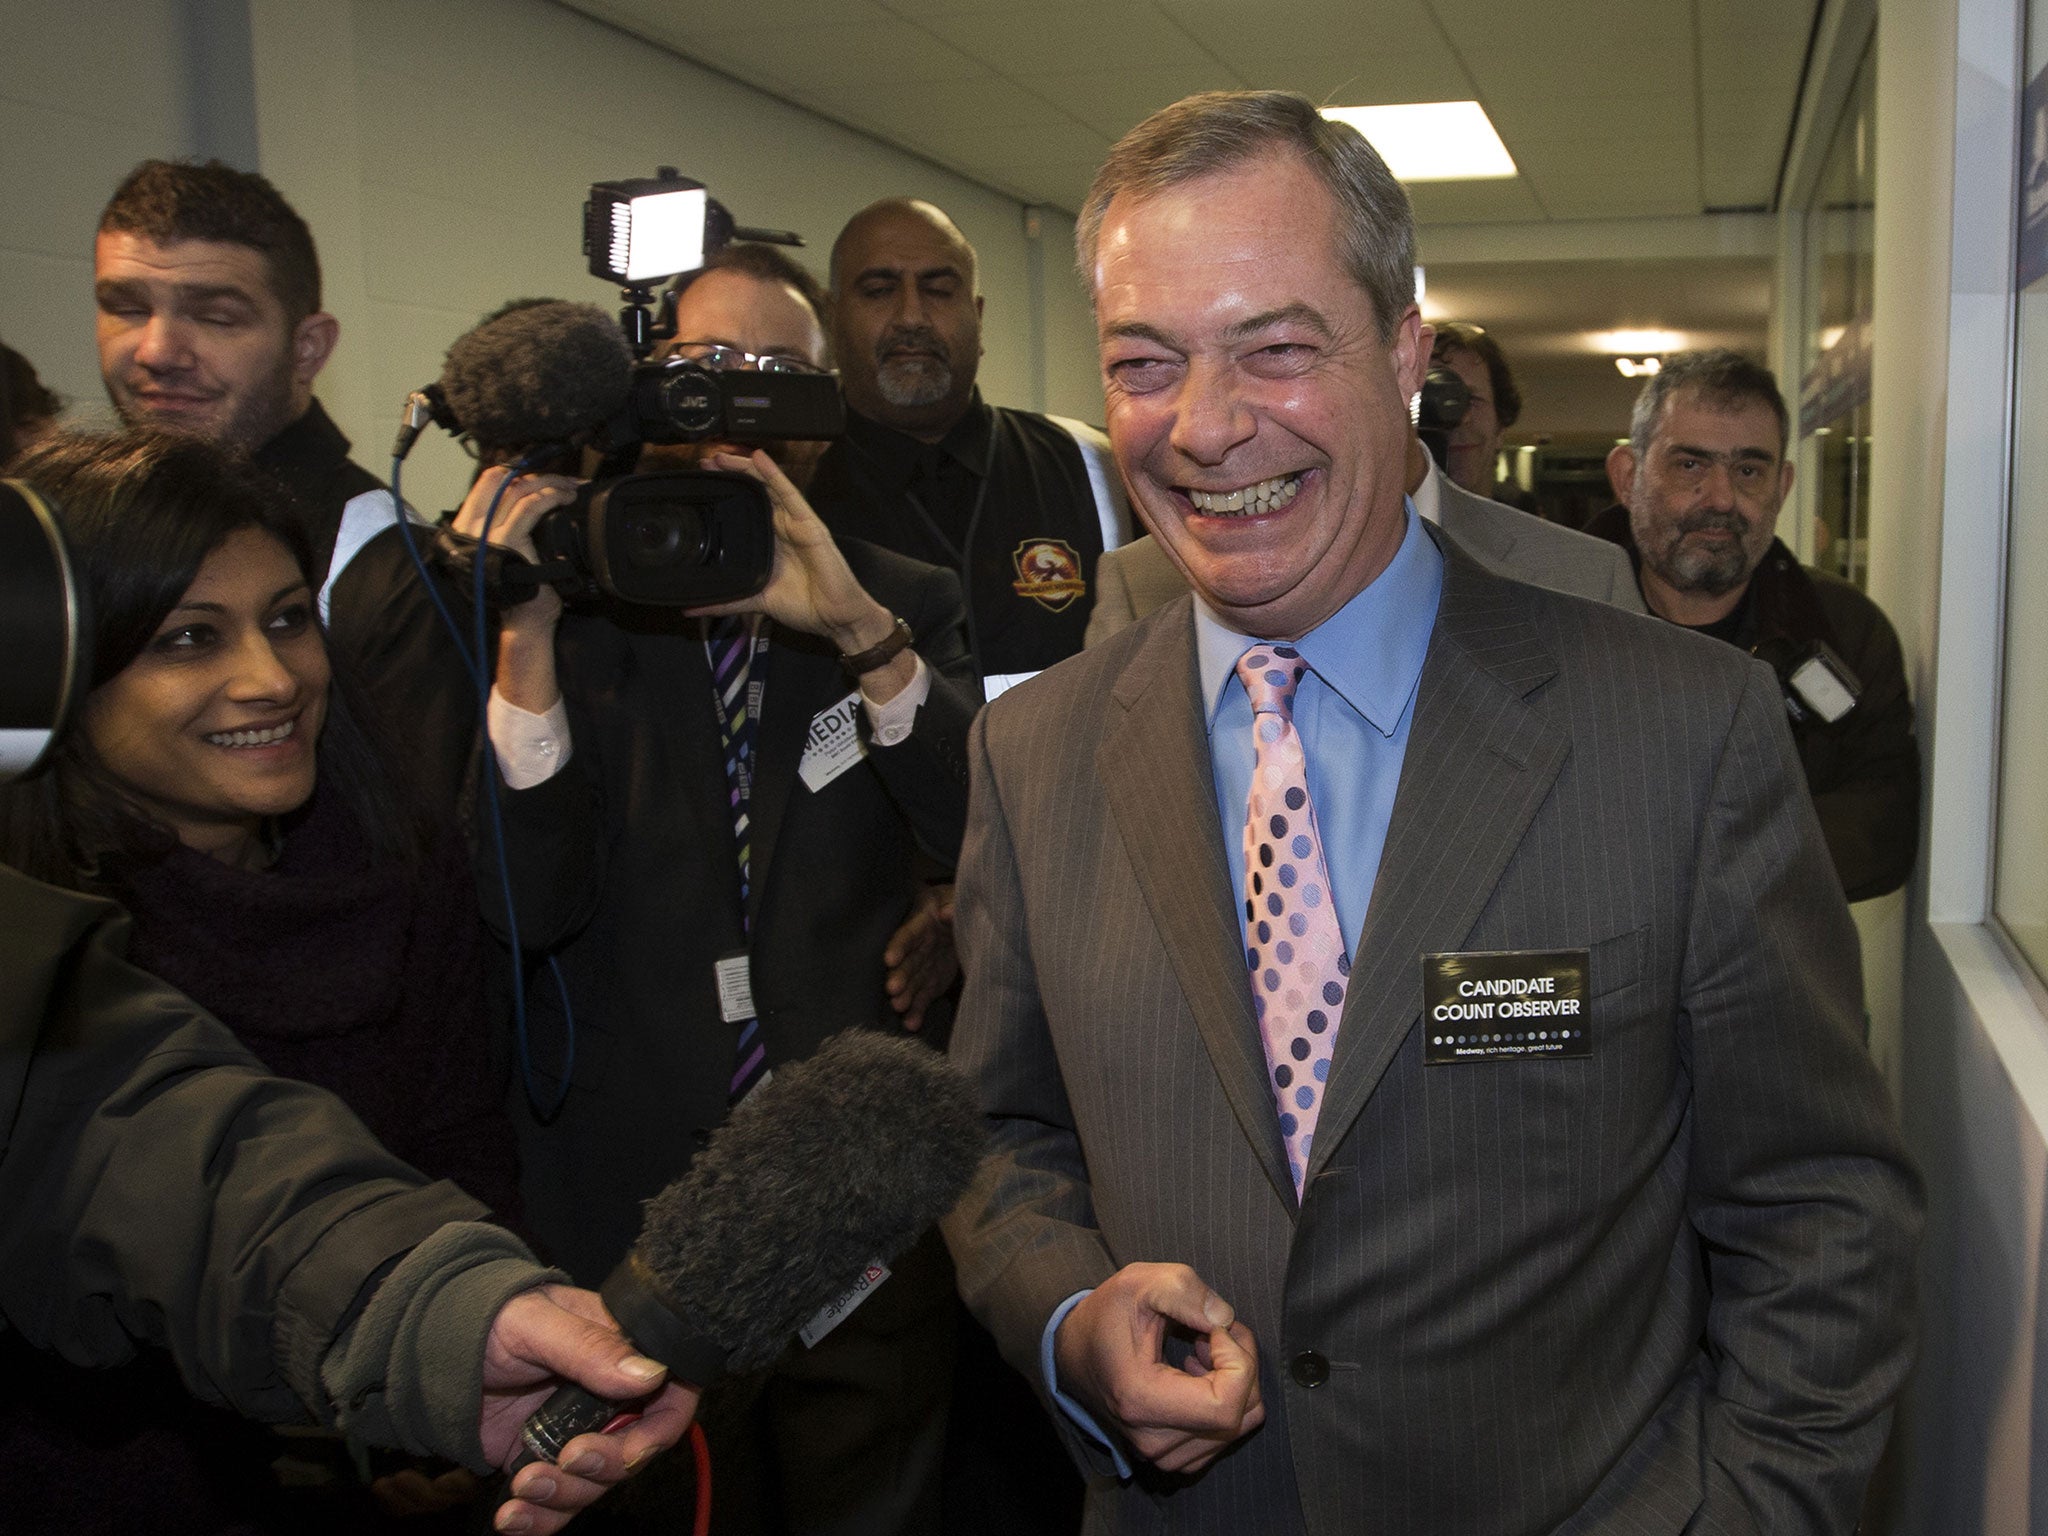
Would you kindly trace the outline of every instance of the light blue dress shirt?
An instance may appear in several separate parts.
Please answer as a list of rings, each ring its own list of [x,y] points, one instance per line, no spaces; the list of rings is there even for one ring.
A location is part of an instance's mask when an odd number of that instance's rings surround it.
[[[1388,831],[1422,669],[1441,596],[1444,559],[1409,503],[1404,540],[1380,576],[1294,646],[1310,669],[1297,688],[1292,715],[1306,755],[1310,799],[1326,859],[1340,926],[1349,953],[1362,929]],[[1245,888],[1244,828],[1255,757],[1253,715],[1248,694],[1234,672],[1238,658],[1258,641],[1227,626],[1198,596],[1194,605],[1198,670],[1208,721],[1220,824],[1239,911]]]
[[[1306,755],[1310,797],[1330,874],[1332,896],[1349,954],[1362,930],[1388,833],[1422,670],[1441,597],[1444,559],[1409,501],[1403,540],[1385,570],[1330,618],[1293,644],[1310,668],[1297,687],[1292,715]],[[1205,702],[1220,823],[1239,913],[1245,886],[1244,828],[1256,752],[1250,699],[1234,670],[1239,657],[1259,641],[1229,627],[1197,596],[1195,614],[1198,677]],[[1066,1299],[1049,1320],[1041,1338],[1041,1369],[1058,1405],[1079,1428],[1110,1450],[1119,1477],[1131,1476],[1127,1459],[1085,1409],[1057,1388],[1054,1342],[1059,1325],[1087,1293],[1083,1290]]]

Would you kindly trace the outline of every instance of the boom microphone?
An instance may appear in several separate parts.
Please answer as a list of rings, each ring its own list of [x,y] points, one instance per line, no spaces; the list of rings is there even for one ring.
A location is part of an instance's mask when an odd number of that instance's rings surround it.
[[[736,1109],[685,1174],[647,1204],[640,1241],[600,1289],[604,1302],[636,1350],[661,1362],[678,1378],[702,1386],[724,1372],[756,1370],[772,1362],[807,1321],[853,1286],[871,1261],[896,1258],[959,1199],[985,1150],[986,1132],[972,1089],[958,1069],[927,1045],[854,1028],[833,1037],[810,1059],[774,1070]],[[579,1387],[563,1387],[526,1421],[520,1462],[556,1459],[569,1439],[610,1423],[619,1409]]]
[[[459,338],[449,348],[437,387],[452,429],[469,434],[482,449],[492,453],[563,443],[604,423],[626,405],[631,388],[633,356],[616,322],[596,306],[559,300],[530,300],[508,305]]]

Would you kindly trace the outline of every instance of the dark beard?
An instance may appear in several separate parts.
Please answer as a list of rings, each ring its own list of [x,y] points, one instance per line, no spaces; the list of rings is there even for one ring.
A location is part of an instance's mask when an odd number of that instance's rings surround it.
[[[1735,513],[1701,512],[1683,519],[1664,546],[1653,566],[1672,588],[1718,598],[1741,587],[1752,573],[1747,543],[1748,527]],[[1733,546],[1687,547],[1685,541],[1690,534],[1711,531],[1726,531],[1734,536]]]

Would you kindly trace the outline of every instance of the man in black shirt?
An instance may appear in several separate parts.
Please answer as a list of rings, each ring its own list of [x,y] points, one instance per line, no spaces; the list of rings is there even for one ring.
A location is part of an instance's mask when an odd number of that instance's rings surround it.
[[[1650,613],[1749,651],[1774,666],[1784,684],[1791,728],[1829,852],[1848,899],[1856,902],[1898,889],[1911,872],[1917,844],[1920,766],[1900,644],[1882,610],[1850,582],[1804,567],[1773,534],[1777,515],[1792,485],[1793,465],[1784,458],[1789,418],[1771,372],[1731,351],[1679,353],[1645,384],[1633,411],[1630,439],[1608,456],[1609,478],[1621,503],[1596,517],[1587,530],[1629,550]]]
[[[967,595],[970,647],[990,695],[1081,649],[1093,598],[1096,558],[1130,537],[1129,511],[1101,434],[1081,423],[984,404],[974,383],[982,349],[975,251],[943,211],[920,200],[886,199],[856,214],[834,242],[830,273],[833,344],[849,408],[847,435],[826,452],[809,497],[835,534],[853,535],[957,572]]]
[[[337,344],[340,323],[322,310],[318,257],[307,225],[265,178],[215,161],[199,164],[147,160],[131,171],[102,212],[95,244],[97,335],[103,381],[116,411],[131,425],[153,425],[244,449],[291,491],[328,584],[320,595],[326,612],[332,579],[370,536],[395,521],[395,504],[381,481],[348,459],[349,442],[312,395],[313,383]]]

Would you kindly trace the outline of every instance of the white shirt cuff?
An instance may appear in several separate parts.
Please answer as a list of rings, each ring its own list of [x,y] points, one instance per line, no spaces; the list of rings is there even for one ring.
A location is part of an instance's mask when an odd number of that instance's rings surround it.
[[[913,653],[915,664],[913,678],[905,688],[886,703],[876,704],[862,688],[862,700],[870,727],[873,744],[884,748],[896,745],[911,736],[917,711],[928,698],[931,685],[931,672],[921,657]]]
[[[573,747],[564,700],[558,699],[545,714],[536,714],[509,703],[494,687],[487,704],[487,730],[505,785],[516,791],[535,787],[553,777],[568,761]]]
[[[1041,1347],[1041,1373],[1053,1401],[1072,1423],[1086,1435],[1108,1451],[1119,1479],[1129,1480],[1132,1475],[1131,1465],[1123,1453],[1088,1411],[1058,1388],[1055,1352],[1055,1337],[1060,1326],[1076,1305],[1092,1293],[1092,1288],[1078,1291],[1064,1300],[1051,1316],[1042,1334]]]

